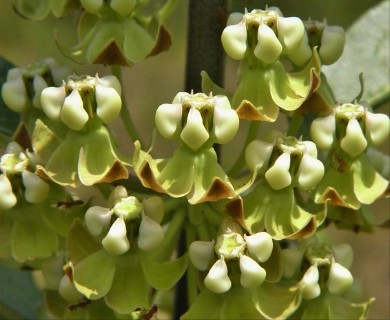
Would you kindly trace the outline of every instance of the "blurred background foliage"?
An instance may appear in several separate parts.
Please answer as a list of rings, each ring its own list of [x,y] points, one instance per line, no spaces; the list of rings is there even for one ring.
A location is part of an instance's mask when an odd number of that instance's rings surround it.
[[[172,48],[167,52],[144,61],[123,71],[123,86],[129,108],[145,144],[150,143],[154,125],[154,112],[160,104],[170,102],[177,92],[183,90],[185,73],[186,27],[188,0],[182,0],[166,24],[173,37]],[[55,57],[60,63],[71,65],[78,74],[83,73],[105,75],[110,73],[110,68],[96,65],[78,65],[62,55],[57,48],[54,35],[56,29],[58,42],[71,44],[76,42],[76,16],[70,16],[59,20],[51,17],[41,21],[29,21],[22,18],[13,11],[11,0],[0,0],[0,55],[17,66],[25,65],[49,56]],[[390,241],[388,228],[376,228],[373,233],[354,233],[350,231],[336,230],[335,226],[329,226],[329,235],[335,243],[348,242],[354,247],[355,259],[351,272],[361,285],[364,298],[372,296],[376,298],[369,315],[369,319],[388,319],[390,315],[389,304],[389,245]],[[389,1],[369,0],[360,1],[352,0],[297,0],[293,1],[279,0],[266,1],[246,0],[231,0],[227,8],[221,8],[221,19],[225,19],[230,12],[256,8],[265,8],[266,5],[279,7],[285,16],[297,16],[304,20],[310,19],[322,21],[326,19],[330,25],[340,25],[348,30],[366,11],[382,2],[388,4],[374,25],[365,25],[374,33],[382,26],[389,28]],[[38,292],[31,285],[31,280],[26,272],[17,272],[0,268],[0,317],[13,318],[15,307],[22,318],[35,318],[33,314],[42,302]],[[232,91],[235,85],[237,62],[226,59],[225,86]],[[373,206],[376,218],[383,221],[389,218],[389,199],[379,201]],[[162,155],[170,154],[173,146],[157,136],[155,152]],[[374,54],[364,56],[365,60],[355,66],[358,74],[360,67],[378,65],[378,57]],[[388,33],[382,42],[381,50],[389,52],[389,38]],[[126,137],[119,120],[115,124],[118,137]],[[133,147],[131,142],[123,140],[123,152],[131,152]],[[389,113],[389,102],[379,107],[378,112]],[[233,142],[233,147],[240,147],[240,135]],[[364,49],[368,37],[362,36],[360,40]],[[389,64],[388,55],[384,62],[386,66],[388,81]],[[355,83],[355,89],[359,87],[357,79],[351,78],[351,83]],[[222,154],[224,161],[229,164],[229,156]],[[348,72],[341,68],[335,72]],[[360,56],[363,52],[356,52],[356,57]],[[348,94],[355,97],[357,93],[353,92]],[[388,144],[383,150],[389,152]]]

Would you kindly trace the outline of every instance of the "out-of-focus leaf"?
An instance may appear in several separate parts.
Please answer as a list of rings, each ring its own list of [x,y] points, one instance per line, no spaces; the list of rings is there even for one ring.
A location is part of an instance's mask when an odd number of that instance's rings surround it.
[[[390,87],[389,81],[390,73],[389,66],[390,38],[389,40],[390,28],[389,20],[390,12],[390,1],[383,1],[362,15],[347,31],[346,38],[346,46],[343,54],[340,59],[332,65],[323,68],[328,78],[330,85],[334,89],[336,98],[340,102],[351,102],[360,92],[359,74],[363,72],[364,86],[363,99],[371,103],[380,100],[381,95],[389,99]]]
[[[6,144],[7,137],[9,137],[13,134],[17,127],[19,122],[19,115],[6,107],[3,100],[0,94],[0,146]],[[8,70],[14,67],[10,62],[1,57],[0,58],[0,90],[6,79]]]
[[[6,268],[0,266],[0,319],[26,319],[37,319],[38,308],[43,306],[43,298],[42,294],[32,281],[30,272]]]

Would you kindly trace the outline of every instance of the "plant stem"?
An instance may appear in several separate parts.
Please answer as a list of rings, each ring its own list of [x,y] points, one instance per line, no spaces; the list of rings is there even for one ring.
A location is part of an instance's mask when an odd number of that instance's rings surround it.
[[[121,119],[127,133],[130,139],[134,142],[138,140],[140,141],[142,146],[142,142],[138,133],[135,128],[134,124],[131,117],[129,109],[128,109],[124,94],[122,94],[122,107],[120,113]],[[112,68],[112,73],[122,84],[122,78],[121,67],[118,65],[113,65]]]
[[[197,92],[202,92],[201,81],[201,71],[205,70],[217,85],[222,86],[224,74],[224,54],[220,39],[225,23],[224,15],[226,6],[226,0],[189,0],[188,14],[189,18],[188,25],[185,87],[185,91],[190,92],[192,91]],[[176,286],[175,301],[174,319],[179,319],[182,314],[188,310],[189,306],[187,292],[187,276],[185,273]],[[185,230],[182,230],[178,247],[178,255],[182,254],[187,250],[185,240]],[[216,152],[219,153],[217,147]]]

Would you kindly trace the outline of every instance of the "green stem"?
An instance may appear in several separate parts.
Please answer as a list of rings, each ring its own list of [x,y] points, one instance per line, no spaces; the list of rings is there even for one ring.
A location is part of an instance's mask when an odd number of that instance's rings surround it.
[[[287,134],[287,136],[297,136],[299,133],[301,128],[304,121],[304,116],[300,114],[296,113],[295,113],[291,119],[288,129]]]
[[[122,107],[120,113],[121,119],[127,133],[129,137],[133,142],[137,141],[137,140],[141,142],[142,146],[142,142],[132,120],[129,109],[128,109],[124,94],[122,94]],[[121,67],[118,65],[113,65],[112,68],[112,74],[118,78],[118,79],[122,84],[122,78]]]
[[[256,138],[260,123],[259,121],[252,121],[250,124],[246,139],[243,147],[235,163],[228,172],[229,176],[236,176],[241,170],[244,167],[245,163],[245,150],[247,146],[250,142]]]
[[[198,294],[197,280],[198,272],[191,263],[188,265],[187,274],[187,287],[188,301],[190,305],[194,302]],[[188,249],[191,244],[191,243],[195,241],[195,232],[194,227],[190,224],[188,224],[185,229],[186,229],[186,246]]]
[[[168,0],[159,12],[159,17],[161,22],[166,21],[176,7],[179,2],[179,0]]]

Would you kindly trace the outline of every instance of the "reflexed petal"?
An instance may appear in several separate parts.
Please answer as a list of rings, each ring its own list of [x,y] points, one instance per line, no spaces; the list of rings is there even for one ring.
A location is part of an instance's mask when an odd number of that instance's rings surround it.
[[[277,60],[282,52],[282,46],[275,34],[273,30],[265,24],[261,23],[258,30],[257,38],[258,42],[254,50],[254,53],[257,58],[266,63],[269,64]]]
[[[367,145],[367,141],[363,133],[359,123],[356,119],[350,119],[347,126],[346,131],[345,137],[342,139],[340,144],[342,149],[350,155],[350,156],[355,157],[361,153],[366,149]]]

